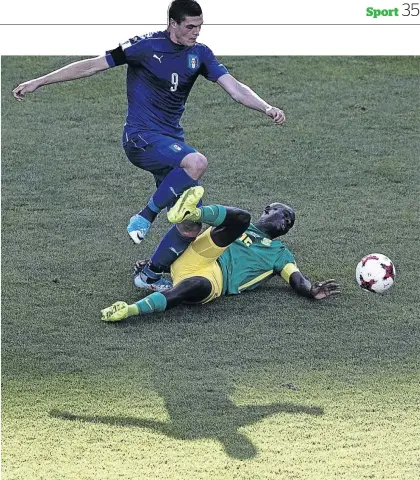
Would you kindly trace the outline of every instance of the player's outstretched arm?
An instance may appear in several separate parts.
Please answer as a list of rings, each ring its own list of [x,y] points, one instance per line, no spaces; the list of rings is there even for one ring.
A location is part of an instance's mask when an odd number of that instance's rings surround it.
[[[325,281],[317,281],[312,284],[308,279],[304,277],[300,271],[292,273],[289,279],[289,283],[295,292],[299,294],[308,298],[312,298],[318,300],[326,298],[330,296],[335,295],[340,293],[340,286],[334,279],[330,279]]]
[[[12,92],[14,96],[18,101],[22,101],[27,93],[31,93],[40,87],[50,84],[68,81],[90,76],[94,74],[109,68],[105,55],[102,55],[97,57],[74,62],[50,73],[41,77],[36,78],[23,83],[17,86]]]
[[[285,123],[285,113],[280,109],[270,105],[257,95],[251,88],[235,79],[231,74],[224,74],[216,81],[234,100],[249,108],[257,110],[265,114],[273,120],[275,124],[282,125]]]

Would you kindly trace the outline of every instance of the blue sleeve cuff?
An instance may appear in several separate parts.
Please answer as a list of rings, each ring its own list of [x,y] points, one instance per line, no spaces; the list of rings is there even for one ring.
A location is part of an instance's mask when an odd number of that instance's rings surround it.
[[[111,54],[107,50],[105,58],[110,68],[114,67],[116,66]]]
[[[217,74],[214,78],[214,80],[212,79],[213,82],[217,82],[218,79],[222,76],[229,73],[227,69],[225,67],[225,71],[221,71],[217,73]]]

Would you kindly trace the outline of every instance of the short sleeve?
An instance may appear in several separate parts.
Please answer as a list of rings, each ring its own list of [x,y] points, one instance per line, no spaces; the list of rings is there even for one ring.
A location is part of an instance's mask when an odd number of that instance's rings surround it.
[[[228,73],[227,69],[224,65],[219,62],[213,53],[209,48],[205,46],[205,49],[203,59],[201,66],[200,72],[206,79],[210,81],[215,82],[223,75]]]
[[[290,264],[294,264],[295,266],[295,261],[294,257],[291,252],[287,248],[283,246],[280,250],[278,255],[275,261],[274,267],[274,271],[279,274],[281,274],[286,265]]]
[[[126,59],[126,63],[129,65],[137,66],[141,65],[143,61],[152,50],[151,43],[147,40],[149,36],[144,36],[140,37],[133,37],[122,43],[120,45]]]
[[[288,283],[290,283],[290,276],[294,273],[300,271],[295,263],[287,263],[281,271],[280,274],[283,279]]]

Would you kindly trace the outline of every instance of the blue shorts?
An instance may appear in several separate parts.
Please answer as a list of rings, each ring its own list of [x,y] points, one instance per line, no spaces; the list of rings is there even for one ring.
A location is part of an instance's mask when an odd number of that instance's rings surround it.
[[[157,134],[148,136],[148,142],[139,134],[128,136],[124,135],[123,142],[123,147],[127,157],[132,164],[144,170],[148,171],[154,175],[157,187],[161,184],[163,180],[173,168],[178,168],[184,157],[188,154],[197,151],[186,143],[172,137]]]

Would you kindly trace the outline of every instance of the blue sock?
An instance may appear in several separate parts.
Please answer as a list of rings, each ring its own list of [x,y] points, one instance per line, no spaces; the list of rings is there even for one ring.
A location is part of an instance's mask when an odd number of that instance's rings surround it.
[[[150,222],[152,223],[154,221],[158,214],[159,213],[154,211],[147,205],[144,209],[137,213],[139,215],[146,219]]]
[[[195,237],[185,237],[179,232],[176,226],[173,226],[162,239],[150,260],[150,265],[153,271],[160,272],[169,272],[170,266],[187,247],[194,241]]]
[[[183,168],[176,168],[169,173],[165,178],[149,201],[148,205],[151,210],[159,211],[168,206],[172,206],[176,201],[178,196],[190,187],[198,185],[198,181],[189,176]]]
[[[153,210],[148,206],[153,203],[152,199],[151,197],[148,204],[144,209],[137,213],[140,215],[144,218],[145,218],[152,223],[154,221],[158,214],[161,210],[159,208],[158,212],[156,209],[157,207]],[[197,207],[201,207],[203,204],[202,200],[200,199],[197,205]],[[167,210],[169,210],[172,206],[172,205],[168,205]]]

